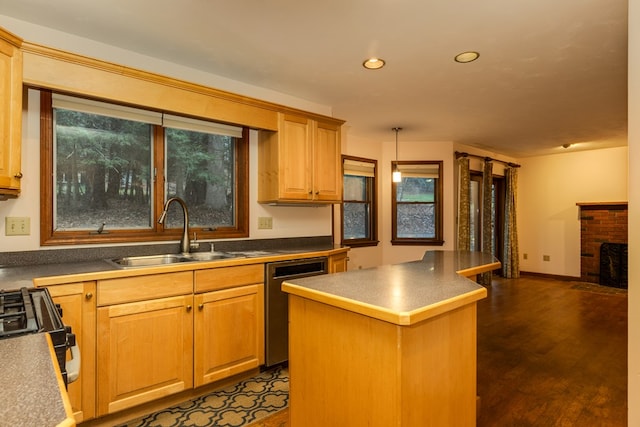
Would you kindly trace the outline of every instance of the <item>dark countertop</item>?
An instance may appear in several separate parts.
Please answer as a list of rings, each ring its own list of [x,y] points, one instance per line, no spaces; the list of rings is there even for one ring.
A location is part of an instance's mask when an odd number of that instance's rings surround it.
[[[0,290],[11,290],[23,287],[34,287],[33,278],[93,273],[116,270],[114,266],[103,260],[74,263],[70,262],[66,263],[5,267],[0,267]]]
[[[120,277],[128,277],[167,272],[203,269],[255,263],[278,261],[293,259],[300,256],[309,257],[324,255],[330,252],[348,250],[346,247],[322,247],[279,250],[241,251],[250,255],[240,257],[214,261],[190,262],[135,268],[119,268],[114,264],[103,259],[78,262],[65,262],[37,265],[11,266],[0,266],[0,290],[11,290],[23,287],[33,287],[35,278],[39,285],[44,285],[68,283],[89,280],[96,280]]]
[[[428,251],[422,260],[367,269],[350,271],[329,275],[317,276],[284,282],[282,287],[285,292],[331,305],[400,325],[411,325],[426,319],[486,297],[486,288],[463,276],[473,275],[498,268],[500,264],[494,257],[478,252],[442,251]]]
[[[43,427],[63,425],[68,426],[76,425],[72,415],[66,413],[63,394],[60,387],[64,387],[61,377],[57,377],[51,351],[47,340],[48,334],[40,333],[0,340],[0,383],[3,387],[2,400],[0,407],[0,426],[34,426]]]

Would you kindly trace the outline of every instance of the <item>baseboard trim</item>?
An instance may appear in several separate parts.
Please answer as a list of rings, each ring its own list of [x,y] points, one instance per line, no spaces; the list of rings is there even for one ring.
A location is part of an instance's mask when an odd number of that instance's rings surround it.
[[[551,279],[562,281],[585,281],[580,277],[569,276],[559,275],[555,275],[543,273],[531,272],[521,271],[520,273],[521,277],[523,275],[532,276]]]

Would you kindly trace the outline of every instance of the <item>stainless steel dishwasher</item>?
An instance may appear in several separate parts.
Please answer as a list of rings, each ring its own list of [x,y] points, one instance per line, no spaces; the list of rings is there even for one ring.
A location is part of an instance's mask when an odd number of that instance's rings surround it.
[[[283,281],[319,275],[328,274],[328,257],[317,257],[313,258],[267,263],[265,269],[265,281],[266,285],[265,296],[265,365],[269,367],[288,361],[288,295],[280,289]]]

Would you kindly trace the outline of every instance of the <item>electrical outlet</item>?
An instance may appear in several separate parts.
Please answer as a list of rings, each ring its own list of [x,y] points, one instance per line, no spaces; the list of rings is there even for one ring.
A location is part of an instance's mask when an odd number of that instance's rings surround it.
[[[523,260],[527,260],[528,259],[528,255],[529,254],[525,253],[523,255]]]
[[[550,261],[550,255],[543,255],[543,261]]]
[[[30,217],[5,217],[5,235],[7,236],[30,235]]]
[[[258,229],[271,229],[273,228],[273,224],[272,217],[258,217]]]

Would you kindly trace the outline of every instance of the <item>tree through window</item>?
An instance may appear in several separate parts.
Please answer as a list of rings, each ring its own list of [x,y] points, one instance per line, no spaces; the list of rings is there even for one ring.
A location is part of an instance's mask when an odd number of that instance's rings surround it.
[[[171,239],[181,231],[183,213],[173,204],[164,226],[158,226],[157,221],[165,200],[175,196],[183,198],[189,207],[191,232],[196,231],[199,238],[244,237],[248,235],[247,189],[248,167],[248,134],[242,128],[78,98],[56,95],[43,91],[41,105],[44,126],[42,137],[44,202],[42,243],[46,244],[154,240]],[[49,182],[47,176],[56,177]]]

